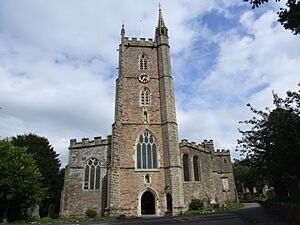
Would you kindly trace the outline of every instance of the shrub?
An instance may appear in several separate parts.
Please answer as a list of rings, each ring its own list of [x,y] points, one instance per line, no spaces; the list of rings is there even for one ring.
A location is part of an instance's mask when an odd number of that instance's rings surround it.
[[[97,214],[96,210],[92,209],[87,209],[86,213],[85,213],[88,218],[94,218],[98,215]]]
[[[192,210],[202,210],[204,206],[203,200],[197,199],[192,199],[189,205],[189,209]]]
[[[49,217],[42,217],[44,218],[39,218],[34,221],[38,223],[41,224],[52,223],[53,221],[53,219]]]

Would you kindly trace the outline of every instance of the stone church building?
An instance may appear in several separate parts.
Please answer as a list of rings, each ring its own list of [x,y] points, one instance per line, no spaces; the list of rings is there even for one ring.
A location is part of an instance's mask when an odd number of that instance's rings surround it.
[[[125,36],[124,24],[121,30],[121,42],[119,46],[119,72],[116,81],[115,114],[112,132],[106,139],[95,137],[92,141],[85,137],[79,142],[74,139],[70,140],[68,165],[66,169],[64,187],[61,198],[61,216],[84,215],[86,210],[90,208],[94,209],[99,213],[108,213],[114,216],[122,215],[131,216],[154,215],[176,215],[187,209],[190,202],[193,198],[201,199],[214,204],[223,204],[236,201],[236,192],[229,150],[215,151],[212,140],[205,140],[200,144],[183,140],[179,143],[175,104],[173,78],[171,67],[168,31],[163,19],[161,11],[159,9],[159,18],[155,33],[155,39],[135,38],[130,39]]]

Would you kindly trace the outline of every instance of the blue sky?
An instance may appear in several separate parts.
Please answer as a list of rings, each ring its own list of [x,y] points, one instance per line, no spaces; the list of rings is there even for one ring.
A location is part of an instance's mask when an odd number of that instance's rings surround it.
[[[140,20],[142,20],[143,37],[153,38],[158,14],[158,1],[149,1],[117,0],[113,1],[81,0],[46,1],[28,0],[0,1],[0,107],[0,138],[31,132],[47,137],[59,155],[63,165],[66,165],[69,139],[74,138],[80,139],[84,137],[105,136],[111,133],[111,125],[113,121],[115,80],[117,76],[118,48],[121,24],[125,21],[126,37],[140,37]],[[278,24],[276,12],[285,2],[267,4],[253,11],[250,5],[242,1],[220,0],[161,0],[164,19],[169,30],[173,76],[174,76],[179,137],[200,143],[205,139],[214,139],[216,148],[232,149],[232,159],[239,156],[235,151],[236,141],[240,136],[237,129],[241,126],[238,122],[252,116],[246,105],[249,101],[254,107],[261,109],[272,105],[272,89],[283,96],[287,90],[296,90],[300,72],[300,52],[299,37],[293,35]]]

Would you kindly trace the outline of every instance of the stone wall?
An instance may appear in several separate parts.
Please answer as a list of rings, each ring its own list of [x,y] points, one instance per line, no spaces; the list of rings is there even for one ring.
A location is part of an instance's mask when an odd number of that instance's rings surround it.
[[[119,76],[117,80],[116,93],[115,121],[113,127],[113,137],[112,160],[111,168],[109,170],[109,206],[111,215],[140,215],[140,201],[141,195],[145,190],[149,190],[154,194],[156,199],[157,215],[161,215],[166,207],[164,194],[165,186],[163,139],[162,139],[159,82],[157,60],[156,42],[149,40],[132,38],[130,41],[127,37],[123,37],[120,47],[119,70]],[[145,130],[149,131],[155,137],[157,145],[158,163],[158,169],[148,170],[140,170],[136,169],[136,145],[139,135]],[[147,106],[141,106],[139,97],[141,92],[145,87],[150,93],[150,104]],[[139,68],[139,58],[144,54],[148,60],[148,67],[146,71]],[[147,83],[141,83],[138,78],[142,73],[147,73],[151,80]],[[144,178],[147,174],[151,176],[151,184],[145,184]],[[148,119],[146,122],[143,117],[146,110],[148,114]]]
[[[106,207],[107,189],[107,166],[110,156],[111,142],[111,138],[109,135],[107,139],[101,139],[101,137],[97,137],[90,141],[89,139],[83,138],[81,142],[78,142],[74,139],[70,141],[68,165],[66,169],[64,187],[61,199],[61,210],[60,214],[63,216],[80,215],[84,215],[86,210],[89,208],[95,209],[99,213],[103,213],[104,208]],[[96,190],[83,189],[84,181],[84,168],[86,161],[93,157],[99,160],[101,169],[100,172],[100,189]]]
[[[205,141],[200,144],[184,140],[178,144],[178,135],[173,80],[171,66],[168,37],[168,30],[165,26],[160,10],[158,26],[155,39],[131,38],[125,37],[125,28],[121,29],[121,43],[119,47],[119,73],[116,81],[115,120],[112,128],[112,136],[107,139],[96,138],[91,141],[85,138],[80,142],[71,139],[69,150],[69,160],[66,172],[64,188],[61,203],[61,212],[62,216],[77,215],[83,215],[88,208],[94,208],[100,213],[107,209],[111,215],[141,216],[141,198],[145,191],[151,192],[155,200],[155,215],[165,215],[167,208],[167,195],[172,197],[172,213],[175,215],[188,208],[188,205],[192,198],[199,198],[221,203],[235,200],[235,188],[229,151],[214,151],[213,141]],[[157,150],[158,168],[152,169],[137,169],[136,162],[136,146],[138,138],[143,131],[150,132],[156,138]],[[87,190],[83,189],[84,175],[84,165],[90,157],[97,158],[101,164],[101,188],[97,190]],[[190,181],[183,182],[182,159],[183,154],[188,154],[190,165]],[[194,181],[193,160],[194,155],[199,158],[200,181]],[[140,100],[142,90],[147,90],[150,95],[150,105],[142,104]],[[140,67],[140,58],[144,55],[147,59],[147,68]],[[148,82],[140,82],[139,77],[146,74],[151,78]],[[145,182],[146,175],[150,177],[150,183]],[[227,188],[222,187],[228,183]]]
[[[217,195],[216,201],[222,203],[220,204],[224,204],[237,201],[237,196],[234,178],[233,170],[231,161],[230,156],[230,151],[228,150],[218,150],[215,152],[214,163],[214,168],[213,172],[214,180],[214,184],[216,191]],[[225,179],[228,183],[228,188],[224,187],[224,183],[221,181]]]
[[[230,154],[229,150],[221,150],[214,151],[213,140],[208,141],[206,140],[200,144],[196,144],[195,142],[189,142],[184,139],[179,143],[180,147],[181,157],[181,161],[184,154],[188,155],[189,159],[189,167],[190,181],[183,181],[184,188],[184,192],[185,204],[188,206],[190,202],[193,198],[202,199],[214,204],[224,204],[230,202],[235,202],[236,198],[234,178],[232,169],[232,165],[230,159]],[[197,156],[199,160],[200,164],[200,181],[195,181],[194,176],[193,157]],[[222,179],[228,179],[228,189],[224,190]]]

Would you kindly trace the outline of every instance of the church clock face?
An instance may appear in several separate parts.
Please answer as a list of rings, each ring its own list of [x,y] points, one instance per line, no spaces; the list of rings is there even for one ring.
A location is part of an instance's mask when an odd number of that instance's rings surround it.
[[[150,81],[150,79],[149,75],[145,74],[147,73],[142,73],[139,78],[139,81],[142,83],[146,83]]]

